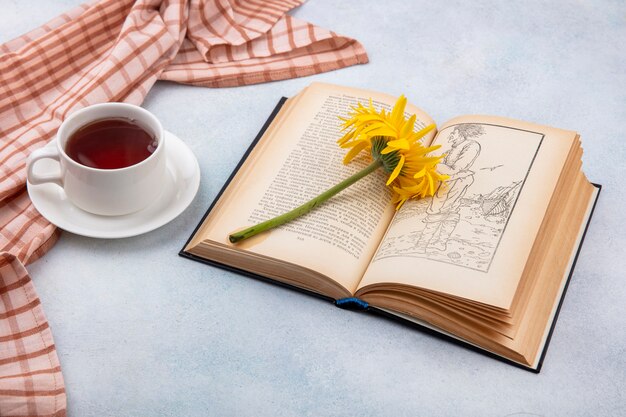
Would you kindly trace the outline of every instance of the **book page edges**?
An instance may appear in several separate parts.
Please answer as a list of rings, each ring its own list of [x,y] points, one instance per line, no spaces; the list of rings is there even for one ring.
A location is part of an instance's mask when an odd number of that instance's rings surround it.
[[[473,347],[478,351],[487,352],[492,356],[501,358],[508,362],[512,362],[527,370],[539,372],[548,349],[551,336],[558,318],[559,311],[565,296],[566,289],[572,277],[577,258],[582,246],[585,234],[589,226],[595,205],[599,196],[600,188],[594,185],[595,189],[585,215],[585,220],[581,225],[578,235],[575,248],[569,261],[568,266],[561,281],[560,289],[553,305],[551,314],[546,327],[537,353],[534,358],[530,358],[526,361],[503,354],[471,342],[420,319],[406,314],[399,313],[391,309],[372,306],[375,308],[383,311],[388,314],[396,317],[416,324],[454,340]]]
[[[535,359],[533,363],[533,368],[538,368],[542,359],[546,352],[547,346],[549,343],[549,339],[554,329],[559,312],[561,306],[569,283],[573,275],[574,268],[579,254],[581,250],[584,238],[592,217],[600,192],[600,187],[593,185],[594,189],[585,214],[584,220],[581,225],[575,245],[575,249],[572,253],[566,271],[564,275],[554,304],[538,350],[539,353],[535,355]]]

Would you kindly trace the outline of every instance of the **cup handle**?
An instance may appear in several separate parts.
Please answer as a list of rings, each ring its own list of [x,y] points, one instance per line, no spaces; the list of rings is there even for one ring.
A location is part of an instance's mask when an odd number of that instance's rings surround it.
[[[34,174],[34,167],[36,162],[41,159],[51,159],[55,160],[60,164],[60,156],[58,150],[55,148],[46,147],[34,151],[31,155],[28,162],[27,177],[29,182],[34,185],[50,182],[54,183],[63,188],[63,182],[61,174],[41,175]]]

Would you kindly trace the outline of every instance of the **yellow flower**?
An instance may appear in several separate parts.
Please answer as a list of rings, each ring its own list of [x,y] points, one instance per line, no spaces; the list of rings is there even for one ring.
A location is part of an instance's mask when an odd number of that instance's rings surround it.
[[[424,147],[420,140],[436,126],[430,125],[414,133],[415,115],[406,120],[404,114],[407,99],[401,95],[390,113],[383,110],[376,112],[370,99],[369,108],[359,104],[344,121],[342,130],[347,131],[339,141],[340,146],[349,150],[344,159],[345,165],[364,150],[375,160],[366,167],[310,200],[286,213],[229,235],[230,242],[234,244],[263,232],[279,226],[309,212],[340,192],[381,167],[390,174],[386,185],[391,187],[394,192],[394,201],[397,210],[409,199],[434,195],[439,184],[449,177],[437,173],[436,166],[443,156],[428,156],[429,152],[436,150],[439,146]]]
[[[406,119],[404,115],[407,99],[402,95],[398,99],[390,113],[383,109],[378,111],[373,107],[371,98],[368,107],[359,104],[353,108],[348,118],[342,118],[342,130],[347,132],[337,141],[341,147],[349,150],[343,159],[346,165],[364,150],[372,158],[380,162],[386,172],[390,174],[386,185],[394,191],[394,202],[398,210],[408,199],[433,196],[438,187],[448,176],[439,174],[435,168],[444,156],[427,156],[431,152],[439,149],[440,145],[425,147],[420,140],[435,127],[434,123],[418,131],[414,131],[416,118],[415,114]]]

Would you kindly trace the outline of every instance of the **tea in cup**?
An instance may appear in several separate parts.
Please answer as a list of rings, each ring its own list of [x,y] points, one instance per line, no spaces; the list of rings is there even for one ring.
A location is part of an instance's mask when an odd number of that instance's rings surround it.
[[[124,103],[104,103],[90,106],[76,112],[63,121],[58,131],[56,146],[37,150],[31,154],[28,164],[28,181],[33,185],[50,182],[62,187],[70,201],[83,210],[99,215],[112,216],[129,214],[145,208],[159,196],[166,173],[166,160],[163,127],[155,116],[141,107]],[[48,158],[58,161],[60,168],[59,175],[38,175],[34,170],[37,160]]]

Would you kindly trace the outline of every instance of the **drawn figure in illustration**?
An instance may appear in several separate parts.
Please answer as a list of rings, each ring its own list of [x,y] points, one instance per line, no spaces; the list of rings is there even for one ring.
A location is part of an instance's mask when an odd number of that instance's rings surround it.
[[[481,125],[473,124],[461,124],[454,127],[447,140],[452,146],[438,167],[438,172],[450,176],[445,186],[440,186],[426,211],[425,227],[415,247],[416,253],[425,253],[429,250],[445,251],[447,247],[447,242],[455,229],[460,219],[459,211],[462,198],[474,180],[474,172],[470,169],[480,153],[481,147],[479,143],[473,139],[485,133],[484,129]]]

